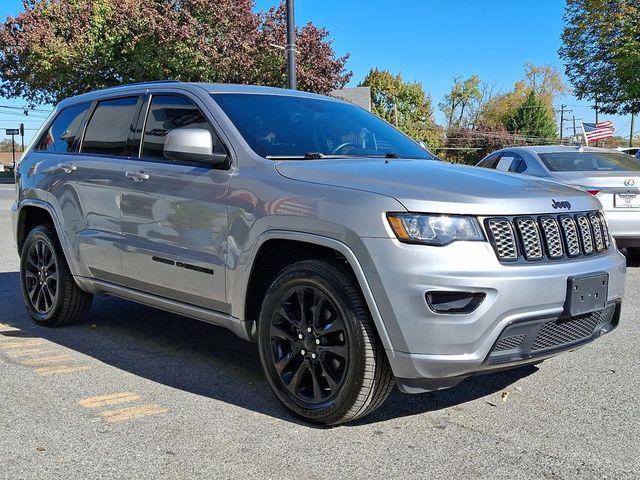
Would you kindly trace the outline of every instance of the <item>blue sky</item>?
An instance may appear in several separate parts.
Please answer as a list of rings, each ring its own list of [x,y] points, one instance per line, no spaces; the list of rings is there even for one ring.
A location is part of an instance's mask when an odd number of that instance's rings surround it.
[[[347,66],[354,74],[351,84],[356,85],[373,66],[403,74],[404,79],[420,81],[432,98],[436,120],[442,121],[437,105],[450,88],[453,77],[477,74],[482,80],[495,85],[497,92],[511,90],[515,81],[523,77],[523,64],[553,65],[563,72],[564,68],[557,54],[560,42],[564,1],[558,0],[450,0],[446,1],[426,0],[296,0],[296,21],[300,25],[310,21],[329,30],[337,55],[351,54]],[[557,99],[557,105],[566,104],[574,111],[568,114],[587,121],[594,121],[594,113],[587,103],[568,95]],[[19,12],[22,8],[21,0],[1,0],[0,5],[0,19]],[[25,118],[20,116],[7,114],[7,109],[0,109],[0,128],[11,127]],[[600,117],[613,120],[618,134],[629,135],[629,117]],[[35,128],[42,121],[35,113],[26,119],[27,128]],[[265,9],[277,4],[277,0],[256,0],[256,8]],[[9,101],[0,98],[0,105],[24,105],[20,100]]]

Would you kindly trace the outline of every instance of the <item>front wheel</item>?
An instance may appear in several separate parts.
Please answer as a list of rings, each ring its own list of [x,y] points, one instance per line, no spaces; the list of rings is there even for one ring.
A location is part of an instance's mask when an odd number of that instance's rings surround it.
[[[29,233],[24,243],[21,254],[20,275],[23,295],[26,307],[30,315],[37,323],[47,326],[58,326],[75,324],[81,321],[87,313],[92,301],[93,296],[84,292],[77,286],[69,269],[55,234],[45,226],[38,226]]]
[[[261,362],[269,383],[280,400],[290,411],[308,421],[328,425],[334,425],[351,421],[371,413],[383,403],[393,388],[394,379],[384,351],[376,334],[370,314],[361,293],[348,273],[339,265],[319,260],[298,262],[286,268],[278,275],[265,296],[260,314],[258,331]]]

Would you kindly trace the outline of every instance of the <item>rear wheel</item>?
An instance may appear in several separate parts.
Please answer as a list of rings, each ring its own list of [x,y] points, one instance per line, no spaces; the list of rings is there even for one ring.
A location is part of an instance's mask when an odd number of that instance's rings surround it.
[[[71,274],[61,249],[54,233],[46,227],[38,226],[29,233],[22,248],[20,273],[22,290],[26,307],[30,315],[37,323],[48,326],[58,326],[75,324],[81,321],[87,313],[92,301],[93,296],[84,292],[77,286]]]
[[[259,344],[261,361],[268,380],[277,396],[290,411],[310,422],[333,425],[350,421],[371,413],[383,403],[393,388],[394,379],[384,351],[377,336],[367,307],[360,292],[349,275],[338,265],[324,261],[312,260],[293,264],[282,271],[265,295],[259,320]]]

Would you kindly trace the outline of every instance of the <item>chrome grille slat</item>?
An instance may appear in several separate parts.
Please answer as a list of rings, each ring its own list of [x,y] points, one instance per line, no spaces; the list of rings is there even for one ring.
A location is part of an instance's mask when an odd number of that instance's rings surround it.
[[[486,218],[484,221],[492,244],[499,260],[505,262],[552,260],[578,257],[606,251],[611,245],[610,236],[604,216],[599,210],[574,214],[566,214],[543,215],[535,217],[500,217]]]
[[[604,243],[603,236],[600,224],[600,218],[596,213],[592,213],[588,215],[593,230],[596,249],[599,252],[604,250]]]
[[[584,253],[588,255],[594,252],[594,249],[591,231],[588,220],[584,214],[577,214],[576,217],[581,234],[581,236]]]
[[[543,217],[540,221],[545,239],[547,248],[547,252],[550,258],[554,259],[561,258],[564,254],[564,250],[558,224],[555,218],[549,217]]]
[[[605,248],[608,249],[610,246],[610,236],[606,219],[603,214],[600,212],[598,213],[601,223],[601,225],[603,232]]]
[[[488,224],[489,228],[493,237],[494,243],[498,257],[504,261],[512,261],[517,259],[518,255],[513,228],[510,221],[506,219],[489,219]]]
[[[520,218],[515,221],[522,243],[524,256],[528,260],[539,260],[543,258],[543,251],[542,244],[537,224],[532,218]]]

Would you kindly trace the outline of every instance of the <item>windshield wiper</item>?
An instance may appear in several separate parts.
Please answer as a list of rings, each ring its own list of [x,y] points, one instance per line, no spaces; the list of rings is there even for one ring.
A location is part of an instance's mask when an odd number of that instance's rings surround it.
[[[268,155],[264,158],[275,160],[282,160],[291,159],[295,160],[300,159],[319,159],[330,158],[333,156],[323,154],[319,152],[308,152],[303,155]]]

